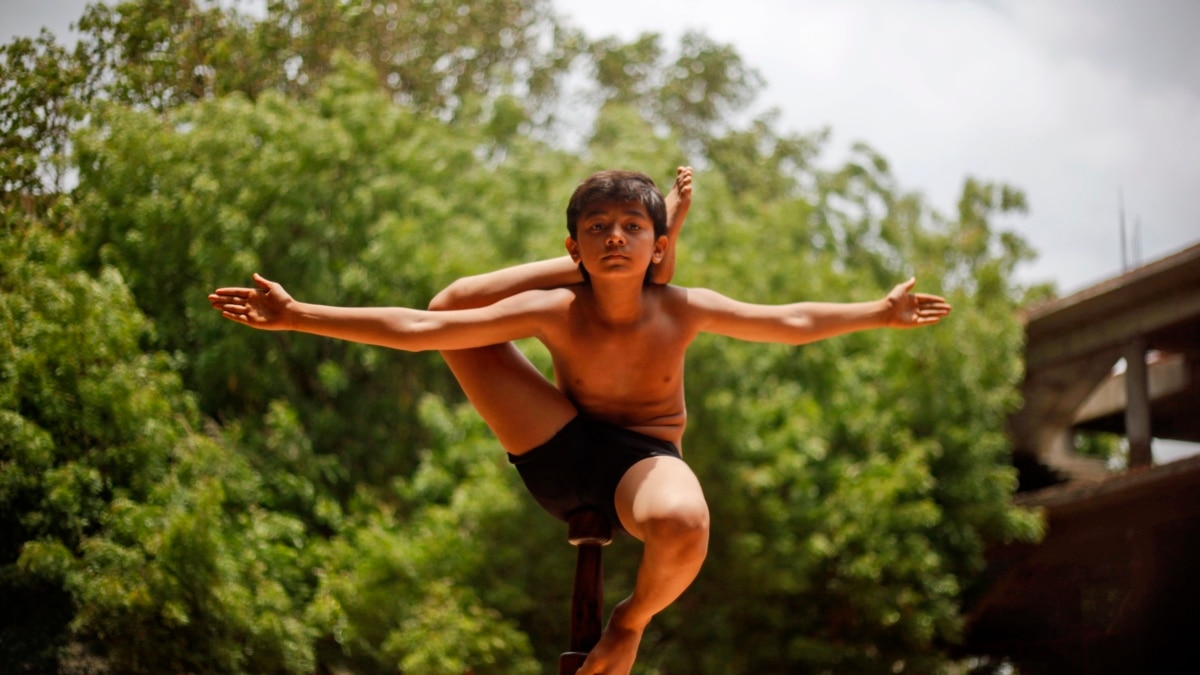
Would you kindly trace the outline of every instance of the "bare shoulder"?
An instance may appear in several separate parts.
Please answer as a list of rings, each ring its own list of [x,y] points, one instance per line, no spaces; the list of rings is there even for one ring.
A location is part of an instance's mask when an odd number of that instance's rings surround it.
[[[664,302],[674,305],[679,305],[681,310],[688,313],[703,313],[726,306],[734,301],[719,292],[705,288],[694,288],[675,286],[666,286],[664,296]]]
[[[698,327],[703,325],[714,315],[731,310],[737,303],[720,293],[706,288],[693,288],[677,286],[661,286],[663,308],[684,322],[693,324]]]
[[[677,310],[677,315],[696,332],[709,332],[755,340],[748,331],[748,327],[758,326],[765,322],[777,321],[782,318],[781,307],[749,303],[733,299],[717,291],[705,288],[682,288],[681,308]]]

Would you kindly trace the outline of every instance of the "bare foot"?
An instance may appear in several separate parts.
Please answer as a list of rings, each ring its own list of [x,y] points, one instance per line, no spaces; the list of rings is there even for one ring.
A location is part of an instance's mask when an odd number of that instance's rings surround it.
[[[652,282],[656,284],[668,284],[673,277],[675,268],[675,250],[677,241],[692,200],[692,167],[677,167],[677,176],[671,189],[665,197],[668,245],[663,258],[655,267],[652,273]]]
[[[633,628],[624,626],[621,622],[628,599],[618,604],[614,609],[611,617],[598,643],[590,652],[582,667],[577,671],[577,675],[629,675],[633,667],[644,628]]]
[[[692,168],[687,166],[677,168],[677,175],[671,189],[665,198],[667,217],[668,236],[673,237],[677,236],[682,227],[692,199]]]

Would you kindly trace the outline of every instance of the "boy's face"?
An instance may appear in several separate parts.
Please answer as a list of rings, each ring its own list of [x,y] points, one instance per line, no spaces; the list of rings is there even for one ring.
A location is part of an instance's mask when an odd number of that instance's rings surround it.
[[[661,261],[668,241],[666,236],[655,237],[653,221],[645,207],[640,202],[599,202],[587,208],[578,219],[575,238],[566,238],[566,247],[574,261],[583,265],[590,275],[633,274],[644,277],[650,265]]]

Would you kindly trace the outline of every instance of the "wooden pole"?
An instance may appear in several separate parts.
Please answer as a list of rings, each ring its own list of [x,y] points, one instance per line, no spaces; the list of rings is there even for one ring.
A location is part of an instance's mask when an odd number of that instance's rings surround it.
[[[612,539],[612,527],[606,516],[594,510],[583,510],[570,515],[568,519],[568,541],[578,548],[571,607],[570,640],[570,650],[560,655],[558,675],[575,675],[586,659],[588,653],[598,642],[602,631],[603,591],[602,547],[610,543]]]
[[[1149,467],[1152,463],[1152,438],[1148,370],[1146,362],[1147,348],[1145,339],[1140,337],[1134,339],[1127,345],[1125,353],[1126,367],[1125,379],[1126,387],[1126,405],[1125,416],[1126,434],[1129,445],[1129,455],[1128,464],[1129,468]]]

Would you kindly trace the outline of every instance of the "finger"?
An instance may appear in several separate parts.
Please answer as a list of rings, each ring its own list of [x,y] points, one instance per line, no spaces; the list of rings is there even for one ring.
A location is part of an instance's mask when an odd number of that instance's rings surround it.
[[[219,288],[209,295],[227,296],[239,298],[247,298],[254,289],[242,287],[230,287],[226,288]]]
[[[949,306],[948,301],[944,298],[939,296],[919,293],[914,294],[910,293],[909,296],[912,300],[921,305],[942,305]]]
[[[924,310],[944,310],[949,311],[954,308],[949,306],[951,305],[945,301],[929,301],[929,303],[917,303],[917,306]]]
[[[249,312],[249,308],[243,305],[237,303],[211,302],[210,304],[213,309],[222,312],[228,312],[238,314],[245,314]]]
[[[249,313],[249,309],[243,305],[228,303],[212,303],[213,308],[225,314],[229,314],[241,316],[245,315]]]
[[[253,280],[262,292],[269,293],[277,284],[274,282],[268,280],[258,273],[253,273]]]
[[[918,303],[915,307],[917,311],[934,311],[947,313],[951,310],[951,306],[947,303],[941,302],[927,302],[923,303]]]
[[[210,304],[245,304],[247,301],[247,297],[240,296],[226,295],[210,294],[208,297]]]
[[[919,300],[914,302],[914,306],[922,308],[942,307],[947,308],[951,307],[946,301],[927,300]]]
[[[915,286],[916,282],[915,276],[908,279],[908,280],[898,285],[898,287],[902,292],[907,293]]]

